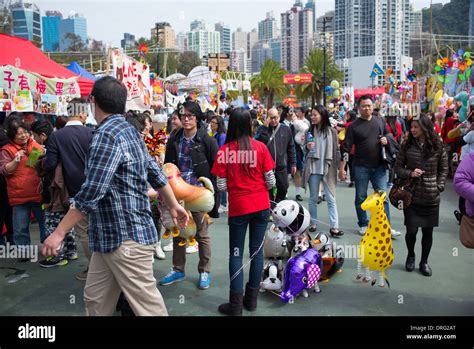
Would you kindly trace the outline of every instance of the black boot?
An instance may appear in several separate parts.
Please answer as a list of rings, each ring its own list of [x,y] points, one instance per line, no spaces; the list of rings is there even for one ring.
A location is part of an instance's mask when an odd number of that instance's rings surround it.
[[[415,256],[411,257],[412,256],[408,256],[406,260],[406,262],[405,267],[408,272],[412,272],[415,268]]]
[[[251,311],[255,311],[257,307],[257,299],[259,292],[259,288],[254,288],[250,287],[248,283],[246,284],[245,295],[243,301],[243,305],[246,310]]]
[[[219,312],[223,313],[223,314],[231,316],[241,316],[242,314],[243,300],[243,294],[241,293],[236,293],[232,291],[230,291],[229,299],[229,303],[227,303],[223,304],[218,307]]]
[[[420,262],[420,265],[419,265],[421,273],[425,276],[432,276],[432,270],[428,263]]]

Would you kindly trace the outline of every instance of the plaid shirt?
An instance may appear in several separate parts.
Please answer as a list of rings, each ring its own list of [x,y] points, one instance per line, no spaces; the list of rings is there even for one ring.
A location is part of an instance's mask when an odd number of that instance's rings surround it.
[[[136,129],[132,126],[120,115],[112,115],[107,118],[99,125],[94,134],[86,164],[86,180],[78,194],[73,198],[73,205],[82,212],[89,215],[89,242],[91,251],[106,253],[114,251],[125,241],[130,239],[140,244],[147,245],[155,244],[158,240],[156,228],[153,223],[149,200],[147,196],[147,180],[155,190],[167,185],[167,180],[155,161],[149,156],[144,142]]]
[[[195,135],[191,140],[186,139],[183,134],[179,142],[178,166],[180,170],[182,178],[188,183],[194,185],[198,185],[200,184],[194,174],[193,169],[193,165],[191,155],[191,149],[195,144]]]

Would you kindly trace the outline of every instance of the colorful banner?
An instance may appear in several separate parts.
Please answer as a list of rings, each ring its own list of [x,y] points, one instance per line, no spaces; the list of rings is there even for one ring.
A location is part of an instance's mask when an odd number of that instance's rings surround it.
[[[289,74],[283,76],[283,80],[284,84],[311,84],[312,82],[312,74]]]
[[[56,95],[61,95],[66,94],[73,95],[76,97],[80,97],[80,89],[76,78],[62,79],[44,77],[36,73],[30,72],[8,65],[0,67],[0,88],[4,89],[22,91],[29,91],[32,93]]]
[[[156,108],[163,108],[164,104],[164,84],[162,80],[154,80],[153,83],[153,91],[152,106]]]
[[[119,49],[115,49],[111,51],[111,59],[113,67],[114,76],[125,84],[128,92],[126,108],[128,110],[133,110],[142,111],[149,110],[151,105],[151,96],[150,73],[148,65],[141,63],[126,55]]]
[[[12,104],[12,111],[23,112],[30,112],[34,111],[33,100],[32,96],[31,91],[27,90],[20,91],[14,90],[13,92],[12,99],[13,103]]]
[[[36,111],[39,112],[43,114],[57,114],[58,110],[58,107],[59,97],[55,95],[43,94],[45,95],[41,95],[41,101],[39,110]]]

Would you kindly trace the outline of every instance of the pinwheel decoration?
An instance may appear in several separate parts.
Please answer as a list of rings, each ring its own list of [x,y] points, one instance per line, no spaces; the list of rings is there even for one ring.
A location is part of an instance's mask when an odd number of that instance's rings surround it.
[[[145,63],[145,55],[148,54],[149,50],[145,43],[143,43],[139,45],[138,50],[140,61],[141,63]]]
[[[413,82],[417,80],[417,74],[415,70],[409,68],[406,74],[406,77],[408,81]]]
[[[453,54],[453,58],[455,62],[454,66],[459,69],[458,74],[459,79],[462,81],[468,80],[471,74],[471,68],[473,63],[470,52],[466,52],[462,49],[459,49],[458,52],[457,52]]]
[[[454,62],[452,61],[447,57],[443,57],[442,59],[438,59],[436,62],[435,71],[438,75],[438,80],[443,83],[449,83],[451,79],[451,77],[447,75],[451,72]]]

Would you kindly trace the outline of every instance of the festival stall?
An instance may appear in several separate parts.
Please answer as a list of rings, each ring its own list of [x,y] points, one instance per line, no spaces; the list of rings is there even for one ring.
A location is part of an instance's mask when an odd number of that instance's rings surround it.
[[[80,65],[75,61],[72,61],[67,68],[68,69],[79,76],[80,76],[93,81],[97,80],[97,77],[92,74]]]

